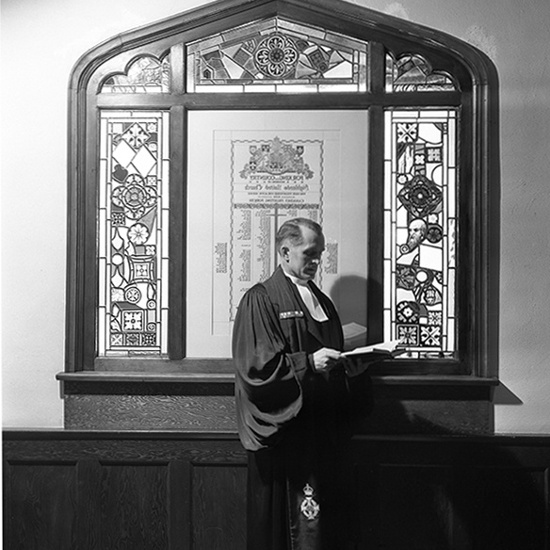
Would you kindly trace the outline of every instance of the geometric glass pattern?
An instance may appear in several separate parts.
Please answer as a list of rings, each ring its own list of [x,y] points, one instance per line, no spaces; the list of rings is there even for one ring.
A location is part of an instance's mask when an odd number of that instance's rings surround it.
[[[456,343],[456,280],[457,218],[457,110],[436,110],[385,110],[385,167],[384,230],[386,235],[384,253],[384,331],[386,339],[400,339],[410,352],[399,357],[422,358],[454,357]]]
[[[128,67],[126,73],[120,73],[109,76],[103,83],[101,89],[101,93],[147,93],[158,92],[169,93],[171,74],[170,56],[168,54],[161,62],[149,55],[144,55],[133,61]]]
[[[169,127],[167,111],[102,111],[100,126],[100,171],[98,217],[98,237],[99,293],[97,332],[98,354],[102,356],[123,355],[155,355],[167,353],[168,279],[169,151],[168,135]]]
[[[308,93],[323,92],[355,92],[366,91],[367,81],[367,43],[349,38],[342,35],[317,28],[289,22],[276,17],[255,22],[214,35],[187,45],[187,91],[192,92],[278,92],[287,91]]]
[[[386,54],[386,92],[407,92],[430,91],[454,91],[458,88],[448,74],[441,72],[433,72],[431,66],[426,59],[419,55],[407,54],[400,57],[396,62],[390,54]]]

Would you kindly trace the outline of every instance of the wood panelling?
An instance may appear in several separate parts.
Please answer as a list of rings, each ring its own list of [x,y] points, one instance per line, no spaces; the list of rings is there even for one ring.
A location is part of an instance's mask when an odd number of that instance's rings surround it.
[[[77,498],[78,506],[76,526],[77,542],[74,547],[78,550],[101,548],[103,537],[103,532],[100,514],[101,510],[102,487],[101,480],[101,465],[99,461],[92,458],[84,458],[77,461],[76,472],[78,483]]]
[[[67,395],[65,399],[65,424],[67,429],[120,430],[197,430],[236,431],[236,422],[233,396],[217,396],[199,395],[195,396],[175,395]]]
[[[4,524],[5,534],[10,543],[5,548],[26,550],[33,548],[73,548],[76,537],[75,522],[77,516],[76,495],[76,473],[75,464],[53,463],[19,463],[15,461],[4,467],[9,471],[6,489],[9,500],[9,521]]]
[[[246,466],[213,466],[208,465],[193,467],[192,482],[193,490],[192,499],[193,505],[192,516],[193,548],[197,550],[243,550],[246,546],[246,485],[247,479]]]
[[[102,465],[100,482],[101,486],[100,512],[101,528],[101,548],[147,548],[151,550],[165,550],[168,546],[168,511],[167,488],[168,464],[136,464],[120,462]]]
[[[235,432],[237,428],[234,401],[234,374],[198,374],[88,373],[73,374],[60,374],[64,404],[65,428],[73,430],[155,430]],[[419,434],[424,433],[481,435],[493,433],[493,408],[491,393],[496,380],[478,380],[472,377],[432,376],[416,377],[402,375],[396,376],[373,376],[374,411],[366,420],[360,431],[367,434]]]
[[[155,550],[244,550],[246,546],[246,456],[235,433],[4,431],[4,548],[31,550]],[[549,550],[549,503],[550,437],[458,436],[408,436],[373,435],[356,437],[353,443],[356,503],[361,521],[356,550]]]
[[[447,497],[450,478],[450,468],[439,466],[417,466],[385,465],[379,468],[378,483],[381,488],[378,505],[380,510],[379,536],[388,548],[399,548],[404,540],[410,540],[410,549],[435,550],[450,547],[449,543],[452,539],[451,509],[452,505]]]
[[[386,550],[549,550],[549,509],[550,437],[464,437],[442,436],[428,437],[372,436],[355,438],[355,449],[358,472],[356,487],[364,496],[359,498],[364,519],[361,548],[378,548]]]
[[[520,549],[525,550],[548,549],[548,487],[547,483],[548,467],[527,468],[517,465],[460,469],[457,473],[452,497],[455,503],[455,517],[460,518],[465,532],[469,534],[470,544],[467,548],[478,550]]]
[[[493,428],[493,405],[489,401],[479,400],[466,401],[462,400],[408,399],[383,398],[377,397],[372,413],[364,421],[361,429],[361,433],[372,434],[452,434],[482,435],[491,433]]]
[[[5,432],[4,437],[4,548],[31,550],[156,550],[190,550],[241,549],[245,536],[246,456],[235,435],[196,433],[192,434],[138,432]]]

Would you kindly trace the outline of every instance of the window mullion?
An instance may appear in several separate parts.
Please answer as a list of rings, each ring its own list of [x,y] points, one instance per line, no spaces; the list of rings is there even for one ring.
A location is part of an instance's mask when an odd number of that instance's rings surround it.
[[[81,370],[93,370],[96,353],[96,323],[98,292],[98,263],[95,244],[97,240],[98,188],[97,181],[98,168],[99,118],[99,111],[93,103],[86,113],[86,145],[85,159],[84,188],[85,196],[83,200],[85,205],[84,209],[85,213],[82,228],[86,245],[83,254],[80,258],[83,262],[82,271],[83,289],[82,287],[83,313],[84,321],[83,325],[82,342],[79,346],[82,351]]]
[[[367,301],[368,337],[370,342],[378,342],[384,339],[383,323],[384,255],[384,113],[382,105],[373,105],[369,108],[368,159],[368,190],[369,212],[368,235],[368,270],[369,268]],[[369,45],[369,91],[373,94],[382,94],[384,90],[385,72],[385,51],[382,44],[371,41]]]
[[[171,83],[170,90],[172,94],[179,94],[184,93],[185,89],[184,60],[184,46],[181,42],[172,46],[170,54],[171,72]]]
[[[385,50],[383,45],[377,42],[370,41],[369,44],[369,80],[368,78],[370,92],[375,94],[384,92],[385,76]]]
[[[382,106],[373,106],[369,109],[368,170],[368,196],[369,208],[368,237],[368,274],[367,315],[369,331],[368,336],[370,342],[375,343],[383,340],[383,311],[384,267],[383,263],[384,251],[384,112]]]
[[[187,179],[187,140],[186,109],[182,106],[173,106],[170,111],[170,213],[169,236],[170,263],[169,274],[169,299],[170,307],[169,311],[168,344],[169,355],[171,359],[182,359],[185,355],[185,342],[184,333],[186,309],[185,304],[186,275],[187,271],[185,264],[186,252],[186,237],[185,233],[187,221],[186,193]]]

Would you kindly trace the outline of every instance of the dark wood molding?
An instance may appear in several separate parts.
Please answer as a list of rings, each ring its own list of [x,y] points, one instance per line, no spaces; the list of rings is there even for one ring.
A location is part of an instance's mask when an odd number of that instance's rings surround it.
[[[91,373],[77,373],[73,374],[59,373],[57,377],[63,384],[63,394],[86,395],[192,395],[234,395],[234,376],[230,374],[185,373],[175,374],[131,373],[109,373],[93,372]]]
[[[18,441],[134,441],[186,441],[192,446],[201,441],[210,441],[233,442],[239,444],[238,434],[234,431],[229,432],[193,431],[161,431],[117,430],[108,431],[102,430],[77,430],[44,428],[40,429],[32,428],[2,428],[2,438],[3,442]],[[355,435],[352,440],[362,444],[383,444],[390,443],[406,445],[410,444],[429,445],[440,445],[444,447],[448,445],[481,445],[515,447],[538,447],[550,449],[550,433],[516,433],[512,434],[498,434],[471,436],[460,435],[406,434],[393,434]],[[10,457],[10,447],[6,446],[6,459]],[[37,452],[36,459],[41,457]],[[246,453],[243,449],[242,456]]]
[[[367,282],[367,321],[369,329],[368,334],[369,344],[384,341],[383,324],[379,321],[383,318],[384,302],[384,240],[379,237],[384,226],[384,199],[383,186],[374,184],[368,187],[369,212],[368,221],[368,249],[365,253],[368,259],[369,275]],[[384,134],[384,109],[380,106],[375,106],[369,109],[368,146],[368,177],[370,182],[384,182],[384,146],[385,142],[383,138]]]
[[[235,110],[273,110],[282,109],[319,110],[323,109],[354,110],[366,109],[373,105],[397,107],[411,105],[410,95],[404,92],[388,93],[338,93],[338,99],[335,103],[334,93],[320,94],[305,94],[286,92],[277,96],[272,94],[260,93],[246,93],[246,106],[242,103],[243,94],[231,93],[205,93],[163,94],[102,94],[97,96],[97,106],[104,109],[142,109],[146,107],[158,109],[168,109],[174,106],[181,105],[190,110],[205,110],[218,109],[230,111]],[[415,107],[440,107],[461,106],[461,97],[459,92],[418,92],[415,96]]]
[[[171,359],[182,359],[185,355],[185,345],[184,338],[186,323],[185,293],[186,285],[186,271],[184,267],[186,259],[186,239],[187,215],[186,192],[183,183],[186,179],[187,165],[187,140],[181,137],[187,135],[187,125],[185,108],[180,105],[173,105],[170,110],[171,121],[169,130],[170,162],[170,196],[169,247],[170,264],[169,269],[169,282],[168,341],[168,349]]]
[[[199,431],[180,431],[118,430],[88,430],[52,429],[48,428],[38,429],[2,428],[3,441],[54,441],[89,440],[96,441],[123,440],[128,441],[141,440],[182,440],[193,442],[208,440],[238,442],[238,436],[235,431],[225,432]]]
[[[214,372],[210,373],[200,372],[172,372],[168,373],[150,372],[122,372],[118,371],[110,372],[86,371],[78,373],[71,373],[61,372],[55,377],[66,384],[72,383],[76,386],[83,384],[97,385],[106,384],[114,385],[119,383],[124,384],[154,384],[198,386],[211,386],[214,395],[218,394],[217,386],[234,386],[234,373]],[[430,387],[438,389],[449,388],[459,392],[463,389],[467,391],[471,388],[492,388],[499,384],[497,378],[481,378],[472,376],[424,375],[389,375],[377,376],[372,376],[373,385],[393,387]]]

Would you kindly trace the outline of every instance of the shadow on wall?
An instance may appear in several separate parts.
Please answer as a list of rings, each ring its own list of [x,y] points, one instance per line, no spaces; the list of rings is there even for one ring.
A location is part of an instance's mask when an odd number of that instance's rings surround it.
[[[523,401],[506,386],[501,382],[495,389],[493,397],[493,404],[498,405],[522,405]]]
[[[363,277],[351,275],[347,275],[339,278],[332,287],[330,292],[330,296],[337,308],[341,321],[343,325],[354,322],[366,327],[367,291],[367,280]]]

